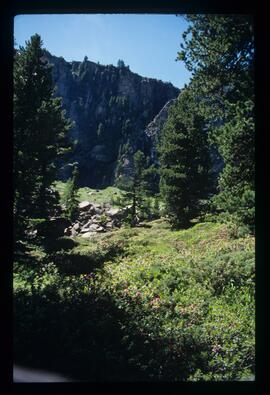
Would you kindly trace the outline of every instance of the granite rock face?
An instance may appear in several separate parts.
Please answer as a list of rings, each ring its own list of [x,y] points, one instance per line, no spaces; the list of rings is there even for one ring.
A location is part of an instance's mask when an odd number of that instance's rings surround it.
[[[175,103],[177,99],[170,99],[164,106],[160,111],[154,118],[147,126],[144,132],[148,141],[150,152],[150,156],[153,163],[158,163],[157,150],[157,145],[161,136],[162,132],[162,130],[167,120],[168,116],[169,110],[174,103]]]
[[[105,66],[89,61],[85,58],[82,62],[75,61],[69,62],[60,57],[53,56],[46,50],[45,57],[53,67],[53,81],[56,86],[56,96],[63,97],[63,106],[68,116],[76,123],[69,133],[70,139],[75,143],[73,152],[61,166],[60,176],[65,179],[70,176],[71,168],[68,164],[76,161],[79,165],[80,181],[80,186],[103,187],[114,184],[121,175],[127,175],[132,169],[132,158],[135,151],[140,149],[150,156],[152,151],[152,141],[145,131],[146,127],[160,112],[167,103],[179,95],[179,90],[170,83],[166,83],[156,79],[146,78],[132,72],[126,66],[116,67],[112,65]]]

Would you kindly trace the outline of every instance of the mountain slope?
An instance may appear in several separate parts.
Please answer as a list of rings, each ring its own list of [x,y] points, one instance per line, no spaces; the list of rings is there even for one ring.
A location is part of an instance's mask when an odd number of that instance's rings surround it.
[[[74,153],[68,158],[68,162],[78,161],[80,173],[80,184],[84,186],[101,187],[113,184],[121,174],[128,174],[132,166],[132,155],[138,149],[142,150],[149,156],[151,152],[151,145],[144,131],[146,127],[154,118],[168,101],[177,97],[180,89],[175,88],[172,84],[153,79],[143,77],[130,71],[127,66],[117,67],[111,65],[105,66],[89,61],[85,58],[83,62],[66,62],[63,58],[54,56],[46,51],[45,56],[51,65],[53,63],[53,80],[56,86],[56,95],[61,96],[68,116],[75,122],[75,126],[70,132],[70,137],[75,143]],[[62,174],[63,178],[70,176],[70,166],[65,165]]]

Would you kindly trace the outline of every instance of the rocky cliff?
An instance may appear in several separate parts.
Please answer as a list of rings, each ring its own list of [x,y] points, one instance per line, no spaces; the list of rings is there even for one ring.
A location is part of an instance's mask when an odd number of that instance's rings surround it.
[[[62,58],[53,56],[47,51],[44,55],[53,67],[53,80],[56,86],[56,95],[63,97],[63,105],[69,117],[74,121],[75,125],[70,132],[70,137],[74,143],[74,150],[68,159],[69,164],[76,161],[79,163],[80,181],[81,186],[100,187],[112,184],[123,175],[128,175],[132,168],[132,156],[137,149],[141,149],[149,156],[153,156],[152,141],[154,137],[146,133],[147,126],[161,110],[167,102],[177,97],[180,91],[170,83],[165,83],[159,80],[143,77],[130,71],[127,66],[115,67],[111,65],[105,66],[92,62],[85,58],[83,62],[74,61],[68,62]],[[70,168],[68,164],[64,164],[61,174],[64,178],[70,176]]]
[[[148,142],[150,153],[150,157],[153,163],[158,163],[157,146],[159,142],[161,136],[162,130],[167,120],[168,116],[169,110],[174,103],[175,103],[177,99],[170,99],[164,106],[160,111],[148,125],[144,131],[145,137]]]

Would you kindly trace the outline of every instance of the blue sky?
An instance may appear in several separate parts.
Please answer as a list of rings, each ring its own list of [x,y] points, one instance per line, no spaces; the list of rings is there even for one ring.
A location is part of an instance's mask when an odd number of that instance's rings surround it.
[[[18,45],[24,46],[26,41],[35,33],[40,34],[45,48],[50,51],[53,55],[62,56],[68,61],[74,60],[82,61],[86,54],[90,60],[104,64],[117,64],[118,59],[123,59],[132,71],[146,77],[156,78],[172,83],[180,89],[189,81],[190,75],[181,61],[175,61],[182,39],[182,34],[188,25],[183,18],[174,15],[146,14],[61,14],[45,14],[41,15],[19,15],[14,18],[14,36]]]

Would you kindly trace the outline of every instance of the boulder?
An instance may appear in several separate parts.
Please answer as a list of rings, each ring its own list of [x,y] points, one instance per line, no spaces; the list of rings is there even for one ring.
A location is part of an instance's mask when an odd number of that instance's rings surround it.
[[[120,209],[116,208],[112,208],[105,213],[111,218],[113,218],[120,217],[122,213]]]
[[[80,202],[79,205],[79,210],[86,211],[87,211],[91,208],[92,204],[88,201],[82,201],[84,202]]]
[[[99,224],[94,224],[94,223],[89,226],[89,231],[95,231],[93,232],[100,231],[100,227],[101,228]]]
[[[75,231],[79,231],[80,227],[80,225],[78,222],[74,224],[73,228]]]
[[[80,212],[79,219],[81,223],[82,221],[82,223],[88,220],[91,216],[90,212],[82,212],[81,214]]]
[[[93,204],[89,211],[90,214],[93,215],[101,215],[103,212],[102,206],[99,204]]]
[[[102,214],[102,209],[100,205],[96,206],[97,205],[92,205],[89,210],[89,214],[94,215],[98,214],[98,215]]]
[[[78,233],[76,230],[75,231],[73,227],[71,230],[71,236],[74,237],[78,235]]]
[[[83,226],[81,229],[81,230],[85,230],[83,229],[90,228],[88,227],[92,224],[92,220],[88,220]]]
[[[80,231],[80,233],[84,234],[82,233],[86,233],[90,231],[91,231],[90,228],[91,227],[83,227]]]

